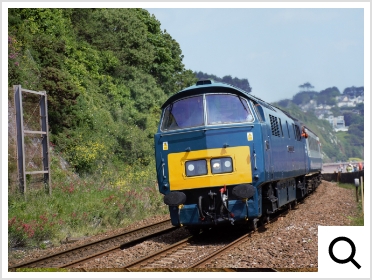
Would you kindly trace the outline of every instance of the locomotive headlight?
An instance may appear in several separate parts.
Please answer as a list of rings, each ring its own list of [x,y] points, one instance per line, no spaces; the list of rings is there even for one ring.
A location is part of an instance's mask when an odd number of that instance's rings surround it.
[[[195,176],[206,175],[207,173],[207,164],[206,160],[196,160],[194,161],[190,161],[186,162],[186,176],[191,177],[191,176]]]
[[[221,166],[220,162],[214,162],[212,166],[212,167],[214,170],[218,170],[222,167]]]
[[[232,172],[232,159],[228,157],[229,158],[224,158],[212,159],[211,162],[212,172],[213,174],[224,173],[228,173]]]
[[[193,164],[189,164],[187,168],[190,172],[194,171],[195,167]]]

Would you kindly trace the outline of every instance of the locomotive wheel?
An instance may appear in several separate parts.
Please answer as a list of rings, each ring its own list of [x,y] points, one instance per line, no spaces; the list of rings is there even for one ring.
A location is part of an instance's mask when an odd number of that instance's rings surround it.
[[[293,201],[293,205],[292,205],[294,209],[298,204],[297,199]]]
[[[268,223],[266,224],[270,223],[270,217],[268,214],[265,218],[265,223]]]
[[[270,216],[268,215],[263,215],[262,217],[261,215],[260,221],[262,225],[267,224],[271,223],[270,222]]]
[[[258,227],[258,223],[257,223],[259,219],[255,219],[257,218],[250,220],[249,221],[249,228],[255,231],[256,231]]]

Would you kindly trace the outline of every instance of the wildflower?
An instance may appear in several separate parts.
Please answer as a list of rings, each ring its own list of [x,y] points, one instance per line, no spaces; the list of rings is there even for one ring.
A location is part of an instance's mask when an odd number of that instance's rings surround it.
[[[44,221],[42,222],[45,223],[49,220],[48,219],[46,216],[42,215],[39,216],[40,220]]]

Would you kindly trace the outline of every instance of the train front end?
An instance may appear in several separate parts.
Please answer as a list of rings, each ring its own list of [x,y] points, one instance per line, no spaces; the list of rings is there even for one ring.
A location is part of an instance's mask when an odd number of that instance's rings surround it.
[[[255,127],[255,119],[247,98],[234,88],[220,85],[207,84],[194,86],[178,93],[170,98],[163,106],[163,112],[158,131],[155,135],[155,150],[157,175],[159,190],[164,196],[164,203],[168,205],[173,226],[179,226],[200,227],[228,223],[232,224],[261,216],[261,194],[257,186],[264,175],[258,171],[262,169],[263,162],[261,158],[256,155],[258,144],[262,142],[259,126]]]

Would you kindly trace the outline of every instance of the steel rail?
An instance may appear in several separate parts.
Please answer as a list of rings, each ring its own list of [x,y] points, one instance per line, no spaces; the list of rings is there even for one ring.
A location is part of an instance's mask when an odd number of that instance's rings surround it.
[[[9,269],[13,269],[25,267],[57,267],[49,265],[52,264],[66,256],[72,256],[77,255],[80,251],[83,255],[85,251],[88,252],[96,247],[97,253],[82,257],[71,261],[65,262],[61,265],[56,266],[59,268],[72,266],[74,264],[82,262],[95,256],[100,255],[119,248],[123,246],[132,244],[135,242],[139,242],[146,239],[161,233],[165,231],[174,230],[177,228],[170,224],[170,219],[163,221],[136,229],[128,231],[96,241],[90,242],[86,244],[69,249],[65,251],[62,251],[44,256],[39,258],[14,265],[9,267]],[[169,228],[164,229],[153,232],[137,238],[135,238],[123,243],[119,242],[121,238],[129,237],[134,234],[139,233],[147,229],[156,228],[163,225],[165,226],[169,223]],[[102,250],[101,246],[103,246],[112,242],[116,242],[119,244],[112,246],[108,249]]]
[[[168,254],[169,251],[172,251],[178,248],[180,248],[186,246],[189,242],[193,237],[194,236],[190,236],[190,237],[184,239],[180,241],[170,245],[163,249],[154,253],[134,261],[126,265],[124,268],[128,269],[137,267],[138,265],[142,263],[146,263],[157,258],[158,257],[162,257],[162,255],[164,255]]]
[[[226,245],[222,248],[218,250],[197,262],[191,265],[190,268],[203,268],[203,264],[204,265],[208,263],[212,260],[223,254],[227,251],[236,246],[247,241],[246,239],[250,237],[264,228],[269,224],[288,214],[288,213],[290,209],[286,209],[277,216],[271,218],[270,221],[247,233],[230,243]]]

